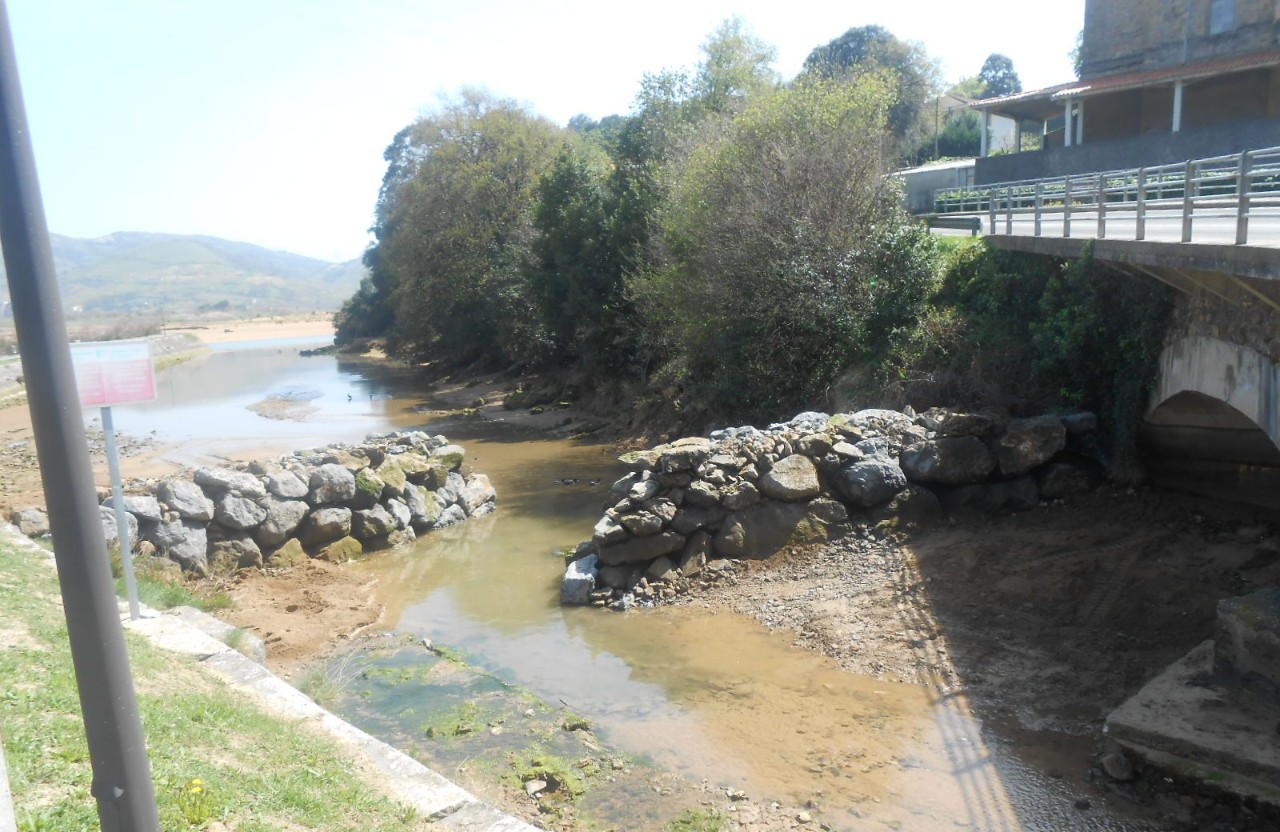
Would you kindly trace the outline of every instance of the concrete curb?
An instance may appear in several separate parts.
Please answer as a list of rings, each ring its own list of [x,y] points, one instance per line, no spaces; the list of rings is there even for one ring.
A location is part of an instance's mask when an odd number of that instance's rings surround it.
[[[536,828],[498,810],[407,755],[332,714],[261,665],[208,633],[213,632],[224,634],[236,628],[189,607],[163,612],[143,606],[140,620],[130,621],[126,604],[120,602],[121,617],[125,628],[141,635],[161,649],[190,656],[218,678],[255,701],[266,713],[321,731],[351,755],[380,774],[379,787],[393,798],[408,806],[440,828],[462,832],[537,832]],[[16,832],[11,795],[0,749],[0,832]],[[6,523],[0,526],[0,535],[13,543],[29,546],[51,559],[52,555]],[[256,652],[252,639],[240,645],[249,652]]]

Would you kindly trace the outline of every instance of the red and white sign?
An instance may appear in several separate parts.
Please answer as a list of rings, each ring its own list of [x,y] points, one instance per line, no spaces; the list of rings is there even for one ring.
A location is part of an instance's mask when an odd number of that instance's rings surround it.
[[[142,340],[82,343],[71,344],[71,352],[81,407],[108,407],[113,405],[153,401],[157,396],[150,341]]]

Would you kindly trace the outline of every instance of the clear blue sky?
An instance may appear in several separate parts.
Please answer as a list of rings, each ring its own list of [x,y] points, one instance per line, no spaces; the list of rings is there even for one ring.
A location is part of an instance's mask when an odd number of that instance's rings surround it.
[[[51,231],[90,238],[121,230],[211,234],[336,261],[358,256],[364,248],[383,165],[381,154],[395,132],[445,95],[467,85],[486,87],[562,124],[579,111],[597,117],[629,110],[643,73],[695,65],[699,46],[720,21],[736,13],[778,51],[777,68],[785,79],[795,75],[809,51],[854,26],[879,23],[903,39],[921,41],[950,81],[974,74],[991,51],[1010,55],[1027,89],[1071,79],[1068,54],[1083,23],[1083,0],[989,0],[977,4],[938,0],[816,2],[657,0],[643,4],[591,1],[465,0],[7,0]]]

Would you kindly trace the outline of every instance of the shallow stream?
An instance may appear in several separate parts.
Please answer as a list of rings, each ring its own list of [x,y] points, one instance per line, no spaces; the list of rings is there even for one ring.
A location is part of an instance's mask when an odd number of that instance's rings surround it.
[[[1146,829],[1140,824],[1074,807],[1083,792],[1081,743],[1048,736],[1011,734],[974,716],[962,696],[940,696],[930,689],[853,675],[745,617],[694,607],[636,610],[623,614],[558,605],[559,549],[587,538],[618,468],[605,446],[522,433],[500,423],[440,419],[402,369],[326,356],[300,358],[295,343],[214,353],[161,375],[161,399],[149,405],[116,409],[117,430],[169,444],[168,458],[186,464],[275,454],[412,426],[438,432],[467,447],[468,464],[490,477],[500,497],[496,514],[420,538],[414,550],[381,553],[353,566],[376,576],[392,629],[461,651],[472,665],[590,719],[605,743],[693,780],[744,791],[753,800],[807,806],[832,829]],[[307,404],[291,418],[266,418],[256,406],[267,400]],[[625,816],[605,819],[626,830]]]

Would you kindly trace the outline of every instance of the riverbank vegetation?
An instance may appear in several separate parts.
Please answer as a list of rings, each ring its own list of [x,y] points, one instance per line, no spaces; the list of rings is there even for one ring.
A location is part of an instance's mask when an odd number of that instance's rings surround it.
[[[335,319],[339,343],[379,337],[390,354],[446,373],[506,371],[558,380],[570,392],[594,391],[604,406],[625,408],[652,433],[785,418],[802,409],[881,404],[992,406],[1018,415],[1060,407],[1096,409],[1126,466],[1131,455],[1132,423],[1152,377],[1169,300],[1162,288],[1105,273],[1086,258],[1078,263],[990,251],[980,243],[943,245],[905,212],[892,172],[936,143],[937,119],[928,104],[939,91],[936,68],[921,48],[875,26],[856,28],[813,50],[797,78],[783,82],[773,68],[774,49],[733,18],[709,35],[696,68],[647,75],[629,115],[575,116],[563,129],[514,102],[467,89],[401,130],[388,148],[366,280]],[[1017,82],[1011,63],[1002,58],[998,81],[980,76],[973,83],[997,91]]]

